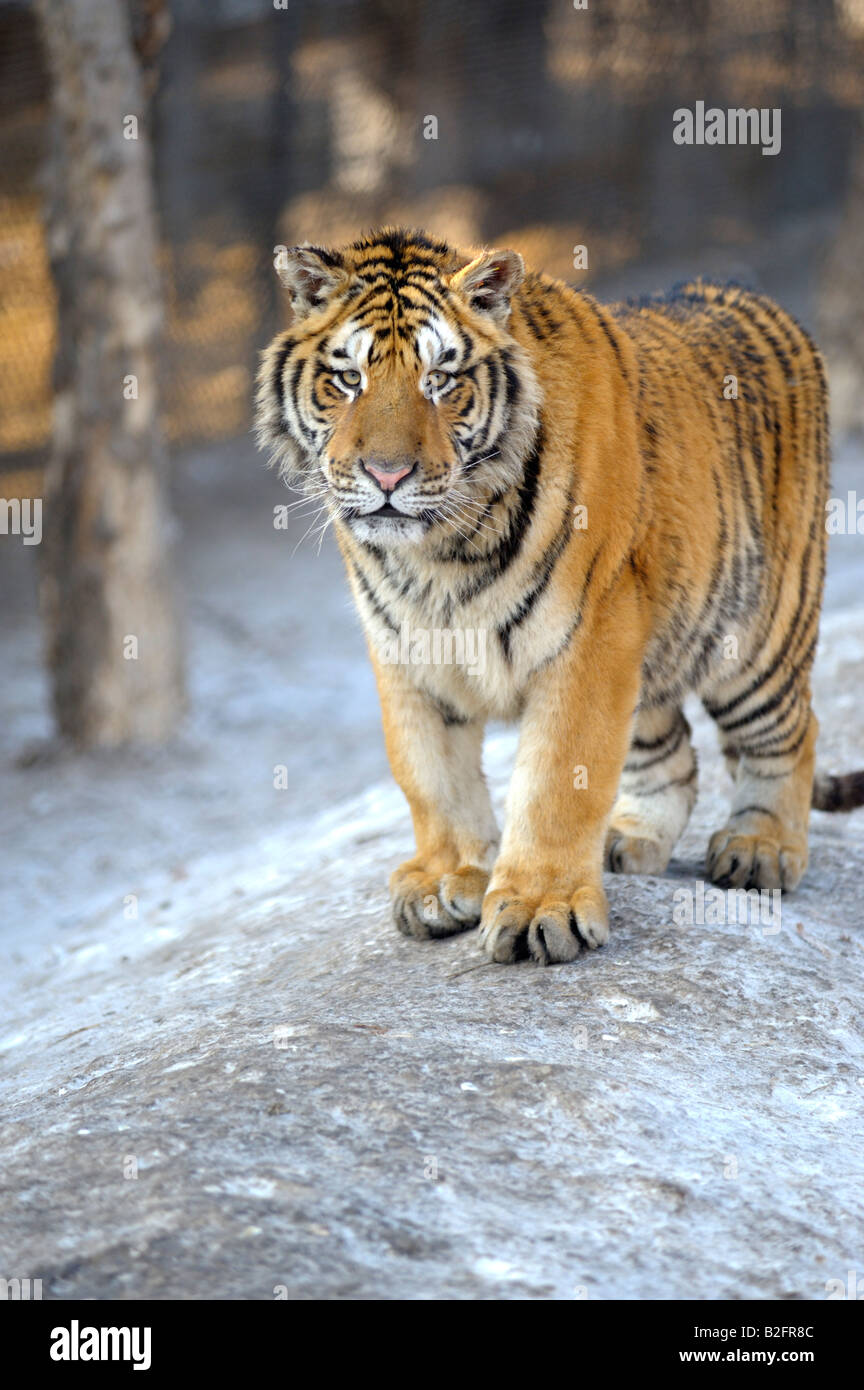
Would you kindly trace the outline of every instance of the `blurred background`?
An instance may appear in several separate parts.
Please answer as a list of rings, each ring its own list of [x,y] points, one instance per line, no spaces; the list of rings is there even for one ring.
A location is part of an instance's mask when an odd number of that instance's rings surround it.
[[[94,904],[123,900],[155,863],[182,879],[189,859],[285,826],[287,856],[292,826],[386,773],[372,679],[331,540],[302,539],[314,513],[276,529],[273,509],[289,499],[254,450],[249,434],[256,355],[287,318],[272,260],[278,244],[342,242],[383,221],[417,225],[458,243],[515,245],[533,265],[608,297],[661,288],[695,272],[739,280],[772,293],[816,334],[830,361],[837,464],[844,487],[860,477],[860,436],[864,422],[864,0],[588,0],[586,9],[558,0],[65,0],[61,7],[0,0],[0,499],[43,500],[43,544],[0,533],[0,757],[7,793],[0,808],[0,841],[14,871],[3,876],[14,913],[71,928]],[[672,112],[701,100],[713,106],[781,108],[782,150],[773,158],[752,147],[675,145]],[[841,537],[836,593],[860,593],[862,538]],[[573,270],[574,246],[587,248],[587,268]],[[137,657],[120,648],[129,635],[141,639]]]

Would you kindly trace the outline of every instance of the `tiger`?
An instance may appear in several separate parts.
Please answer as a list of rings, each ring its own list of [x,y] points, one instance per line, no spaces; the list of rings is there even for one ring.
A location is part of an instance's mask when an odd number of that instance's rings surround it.
[[[663,875],[697,800],[697,762],[682,701],[694,693],[714,720],[733,785],[730,812],[707,846],[707,875],[722,888],[791,891],[807,868],[809,808],[848,810],[864,804],[864,772],[816,776],[810,682],[823,596],[829,468],[827,386],[820,353],[795,319],[762,293],[696,278],[667,293],[610,305],[526,265],[513,249],[459,250],[423,232],[387,227],[338,250],[308,244],[282,249],[280,272],[294,317],[262,354],[256,402],[257,439],[290,485],[322,502],[342,554],[377,682],[388,762],[410,808],[417,851],[389,877],[393,917],[403,935],[440,939],[479,925],[481,946],[491,962],[569,962],[610,936],[604,873]],[[518,744],[500,833],[482,767],[484,728],[490,719],[519,723]],[[419,658],[409,638],[416,632],[482,637],[483,661]]]

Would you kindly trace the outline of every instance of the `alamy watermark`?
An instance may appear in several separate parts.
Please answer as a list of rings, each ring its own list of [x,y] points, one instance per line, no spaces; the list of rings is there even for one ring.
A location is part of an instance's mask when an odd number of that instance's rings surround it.
[[[131,1362],[133,1371],[150,1369],[151,1363],[151,1327],[83,1326],[74,1318],[69,1326],[56,1326],[51,1333],[50,1358],[55,1361],[94,1361]]]
[[[777,156],[781,148],[781,108],[706,108],[705,101],[697,101],[694,108],[677,108],[673,114],[673,141],[680,145],[761,145],[761,155]]]
[[[0,534],[21,535],[24,545],[39,545],[42,539],[42,499],[0,498]]]
[[[841,498],[831,498],[825,503],[826,511],[825,530],[830,535],[836,534],[849,535],[864,535],[864,496],[859,499],[855,490],[849,490],[845,500]]]
[[[856,1269],[849,1269],[846,1274],[846,1279],[835,1278],[825,1281],[825,1288],[827,1300],[860,1301],[864,1300],[864,1276],[858,1276]]]
[[[42,1301],[42,1279],[17,1278],[0,1278],[0,1301]]]
[[[455,665],[464,666],[469,676],[482,675],[486,668],[486,630],[482,628],[426,629],[413,627],[404,620],[399,632],[379,643],[378,652],[384,665]]]
[[[782,892],[778,889],[722,889],[699,882],[695,890],[680,888],[674,891],[673,920],[677,926],[736,924],[760,927],[764,936],[777,935],[781,929],[781,910]]]

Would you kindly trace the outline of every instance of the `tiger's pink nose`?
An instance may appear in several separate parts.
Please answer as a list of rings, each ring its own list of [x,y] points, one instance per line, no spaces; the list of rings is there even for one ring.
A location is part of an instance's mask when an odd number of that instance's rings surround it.
[[[392,492],[400,481],[413,471],[414,463],[396,469],[381,467],[371,462],[364,462],[362,466],[375,480],[384,492]]]

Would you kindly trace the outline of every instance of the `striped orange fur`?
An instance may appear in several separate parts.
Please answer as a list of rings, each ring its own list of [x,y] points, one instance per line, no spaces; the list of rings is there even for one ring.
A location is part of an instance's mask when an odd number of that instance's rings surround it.
[[[665,296],[609,307],[525,266],[516,251],[461,252],[421,234],[387,228],[338,251],[303,246],[289,251],[281,272],[294,306],[294,323],[265,352],[259,379],[258,432],[290,482],[323,498],[334,524],[377,674],[388,755],[415,822],[416,853],[390,880],[399,929],[418,937],[446,935],[477,924],[493,960],[568,961],[609,935],[603,870],[662,873],[696,800],[696,762],[681,701],[694,690],[715,719],[734,785],[731,810],[708,847],[708,870],[715,883],[733,887],[795,888],[806,866],[809,805],[847,809],[864,801],[864,777],[813,781],[817,726],[809,698],[823,586],[829,465],[826,382],[819,353],[797,322],[762,294],[695,281]],[[518,719],[521,731],[503,835],[499,837],[481,767],[483,729],[488,718]],[[474,663],[439,658],[462,635],[475,654]],[[446,636],[405,660],[416,633]]]

